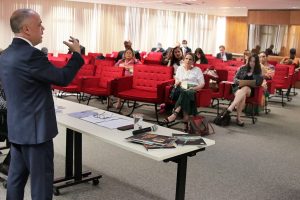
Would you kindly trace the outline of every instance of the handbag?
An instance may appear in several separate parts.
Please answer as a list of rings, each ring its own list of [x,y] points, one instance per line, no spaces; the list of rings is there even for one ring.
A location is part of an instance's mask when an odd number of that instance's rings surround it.
[[[170,99],[174,101],[177,101],[180,95],[181,91],[181,87],[179,86],[173,86],[173,87],[170,93]]]
[[[222,126],[227,126],[229,125],[231,121],[231,117],[230,114],[225,114],[226,110],[224,112],[218,115],[217,116],[214,120],[213,122],[217,125]]]
[[[200,136],[205,136],[216,133],[215,132],[214,129],[210,122],[203,116],[199,115],[198,115],[189,119],[188,126],[188,133],[193,134],[202,135]]]
[[[208,69],[210,68],[207,69],[202,73],[207,75],[211,78],[210,79],[217,81],[218,81],[219,77],[216,70],[212,69]]]

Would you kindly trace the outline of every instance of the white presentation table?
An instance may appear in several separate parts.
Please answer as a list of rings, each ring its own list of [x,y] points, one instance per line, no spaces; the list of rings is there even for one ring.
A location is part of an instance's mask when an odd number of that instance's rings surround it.
[[[89,106],[57,98],[55,100],[56,107],[62,108],[56,115],[58,124],[61,125],[67,129],[66,140],[66,162],[65,177],[54,180],[54,194],[59,196],[59,189],[84,182],[93,181],[95,185],[99,183],[99,179],[101,175],[90,177],[91,172],[82,173],[82,134],[94,137],[99,140],[121,148],[128,151],[132,152],[154,160],[167,162],[172,161],[178,164],[177,173],[176,200],[183,200],[185,195],[187,161],[187,157],[195,156],[197,152],[202,151],[207,147],[215,144],[214,140],[203,138],[207,144],[201,147],[195,146],[177,146],[176,148],[168,149],[151,149],[147,151],[142,145],[137,144],[126,141],[127,137],[132,136],[132,130],[124,131],[106,128],[68,115],[69,113],[80,112],[88,110],[99,113],[103,113],[105,111]],[[157,134],[170,136],[174,133],[182,133],[182,132],[164,127],[158,125]],[[142,122],[143,127],[148,127],[154,125],[147,122]],[[133,121],[133,119],[125,116],[112,113],[119,117],[129,119]],[[57,185],[57,183],[65,181],[68,181],[62,185]],[[73,175],[73,163],[75,172]]]

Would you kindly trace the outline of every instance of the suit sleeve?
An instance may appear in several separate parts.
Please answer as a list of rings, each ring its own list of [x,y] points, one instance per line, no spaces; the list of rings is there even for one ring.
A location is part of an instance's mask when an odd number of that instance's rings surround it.
[[[45,82],[50,84],[54,84],[60,86],[65,86],[69,84],[73,79],[80,68],[84,63],[84,61],[79,53],[75,52],[73,54],[71,58],[68,62],[67,65],[62,68],[58,68],[51,64],[48,59],[41,51],[37,49],[33,53],[29,62],[30,70],[31,75],[36,79],[42,82]]]

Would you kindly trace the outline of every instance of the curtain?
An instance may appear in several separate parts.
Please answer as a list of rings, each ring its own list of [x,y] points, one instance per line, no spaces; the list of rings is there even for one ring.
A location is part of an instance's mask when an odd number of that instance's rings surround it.
[[[274,53],[276,53],[280,54],[282,50],[282,47],[286,47],[287,45],[288,26],[286,25],[260,25],[250,24],[249,27],[249,41],[248,45],[250,50],[254,48],[255,48],[256,44],[261,46],[261,50],[263,51],[269,47],[272,43],[274,46]]]
[[[68,39],[70,35],[79,39],[81,44],[86,47],[86,52],[97,52],[108,53],[124,49],[123,41],[129,39],[132,41],[134,50],[148,51],[160,41],[164,48],[173,47],[176,41],[180,42],[185,38],[188,42],[188,46],[194,50],[199,47],[203,49],[205,53],[217,53],[219,44],[224,44],[226,23],[224,17],[175,11],[153,9],[90,3],[55,0],[48,1],[40,0],[2,0],[0,3],[0,30],[0,48],[6,48],[10,43],[13,36],[10,29],[9,23],[9,19],[13,11],[18,8],[31,8],[37,11],[40,15],[45,28],[43,42],[36,48],[47,47],[53,54],[68,52],[67,48],[62,42]]]

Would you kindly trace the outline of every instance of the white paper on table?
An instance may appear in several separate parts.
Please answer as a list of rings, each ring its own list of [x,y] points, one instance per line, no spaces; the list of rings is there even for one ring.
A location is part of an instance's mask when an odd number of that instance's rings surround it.
[[[69,116],[74,117],[80,119],[87,117],[92,116],[98,113],[95,112],[90,110],[86,110],[88,111],[85,111],[70,113]]]
[[[93,123],[97,124],[98,123],[104,122],[105,121],[113,119],[111,118],[107,118],[103,119],[93,116],[95,115],[91,115],[89,116],[80,118],[80,119]]]
[[[118,118],[119,119],[108,120],[104,122],[97,123],[97,125],[111,129],[115,129],[119,127],[133,124],[133,121],[128,119]]]

